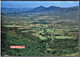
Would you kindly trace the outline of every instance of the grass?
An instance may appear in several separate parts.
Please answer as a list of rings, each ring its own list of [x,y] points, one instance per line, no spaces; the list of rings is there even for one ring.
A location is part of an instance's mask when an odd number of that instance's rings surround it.
[[[73,37],[63,36],[55,36],[57,40],[58,39],[69,39]]]
[[[20,27],[22,26],[14,25],[4,25],[4,27]]]
[[[66,54],[61,56],[79,56],[79,52],[78,52],[71,54]]]
[[[38,37],[42,40],[48,39],[46,37],[40,36]]]
[[[20,31],[23,32],[29,32],[26,30],[24,31]]]
[[[17,28],[20,29],[27,29],[25,28]]]

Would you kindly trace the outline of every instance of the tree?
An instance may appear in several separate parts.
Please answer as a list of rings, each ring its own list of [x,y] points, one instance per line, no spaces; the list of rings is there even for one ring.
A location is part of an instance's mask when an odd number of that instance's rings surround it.
[[[49,29],[50,29],[49,34],[50,35],[52,39],[51,42],[55,39],[54,34],[55,30],[53,30],[53,26],[51,25],[50,24]],[[54,31],[54,32],[53,33],[53,31]]]

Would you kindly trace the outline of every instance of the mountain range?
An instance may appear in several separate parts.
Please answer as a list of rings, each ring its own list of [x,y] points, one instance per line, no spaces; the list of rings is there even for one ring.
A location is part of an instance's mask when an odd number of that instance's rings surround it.
[[[78,20],[79,18],[79,7],[78,6],[66,8],[62,8],[53,6],[48,7],[41,6],[37,7],[26,12],[28,13],[39,14],[51,16],[58,16],[60,17],[56,19],[72,19],[70,20],[74,19],[72,20]]]
[[[16,15],[16,14],[23,13],[24,14],[25,12],[26,16],[28,14],[41,14],[43,17],[43,15],[47,16],[45,15],[52,16],[59,16],[59,18],[57,18],[57,19],[61,18],[59,19],[71,19],[78,20],[79,18],[79,6],[72,7],[66,8],[64,8],[52,6],[48,7],[41,6],[34,8],[26,8],[22,9],[21,8],[19,9],[18,9],[14,8],[16,9],[10,8],[2,8],[2,13],[3,15],[6,14],[6,15],[9,14],[11,15],[12,14]],[[5,11],[9,13],[3,13],[5,12]],[[10,14],[10,13],[11,13],[11,14]]]
[[[58,11],[62,12],[66,12],[77,11],[79,10],[79,7],[78,6],[67,8],[63,8],[52,6],[48,7],[41,6],[37,7],[26,12],[29,13],[42,13],[46,12],[44,13],[48,12],[46,13],[50,12],[48,13],[53,12],[60,12]]]

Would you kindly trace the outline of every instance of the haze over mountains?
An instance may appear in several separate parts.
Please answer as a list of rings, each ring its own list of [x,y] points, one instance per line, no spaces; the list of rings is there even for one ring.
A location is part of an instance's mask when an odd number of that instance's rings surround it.
[[[3,12],[4,11],[23,11],[21,12],[26,11],[27,13],[31,13],[42,12],[46,12],[59,11],[66,11],[64,12],[71,10],[69,11],[73,10],[71,11],[75,11],[79,10],[79,6],[71,7],[67,8],[63,8],[54,6],[47,7],[41,6],[34,8],[3,8],[5,7],[1,8]]]

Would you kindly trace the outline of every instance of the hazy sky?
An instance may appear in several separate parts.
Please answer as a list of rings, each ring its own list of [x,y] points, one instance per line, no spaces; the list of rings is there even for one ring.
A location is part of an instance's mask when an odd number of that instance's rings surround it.
[[[64,7],[68,7],[79,6],[79,1],[1,1],[1,7],[12,8],[29,8],[34,7],[43,6],[47,7],[51,6]]]

